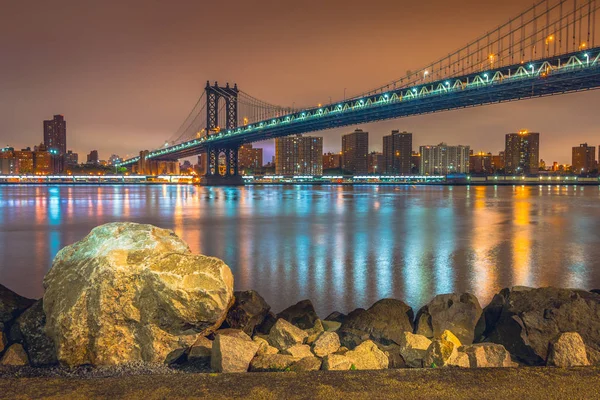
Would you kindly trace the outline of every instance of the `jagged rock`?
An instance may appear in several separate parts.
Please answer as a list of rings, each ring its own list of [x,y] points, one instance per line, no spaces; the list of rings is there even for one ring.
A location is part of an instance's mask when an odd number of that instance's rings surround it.
[[[21,344],[16,343],[11,345],[5,352],[0,361],[0,365],[13,366],[25,366],[29,364],[26,352]]]
[[[340,339],[340,343],[349,348],[354,348],[366,340],[370,340],[371,336],[369,333],[356,329],[348,328],[344,329],[340,328],[336,333],[337,333]]]
[[[256,327],[261,325],[270,310],[270,306],[266,302],[257,292],[253,290],[247,291],[234,292],[235,301],[233,305],[229,310],[226,317],[224,325],[236,329],[240,329],[250,336],[254,334]]]
[[[469,356],[465,353],[459,351],[457,354],[456,358],[453,359],[449,361],[448,366],[458,367],[463,368],[470,368],[470,361]]]
[[[290,355],[278,354],[268,355],[270,354],[262,354],[264,355],[259,355],[253,358],[250,364],[250,372],[271,372],[284,371],[288,369],[297,359]]]
[[[390,299],[384,299],[377,302],[367,310],[358,309],[349,314],[338,331],[342,345],[352,348],[357,344],[357,339],[360,339],[359,331],[368,334],[369,338],[382,344],[387,345],[394,343],[398,343],[403,332],[413,332],[413,312],[411,308],[400,300]]]
[[[471,368],[498,367],[515,367],[518,365],[511,360],[510,354],[501,344],[487,343],[481,343],[479,344],[467,345],[459,348],[459,352],[464,352],[469,357],[469,364]]]
[[[250,336],[240,329],[226,328],[224,329],[220,329],[216,331],[215,331],[213,336],[216,337],[216,335],[220,335],[231,336],[244,339]]]
[[[19,316],[14,323],[10,334],[15,336],[14,340],[20,339],[27,354],[29,361],[32,366],[47,366],[57,364],[56,349],[54,343],[51,338],[47,336],[45,332],[46,318],[43,309],[43,300],[39,300]]]
[[[434,338],[439,337],[444,330],[448,330],[454,333],[463,344],[471,344],[474,340],[477,325],[482,314],[482,309],[477,298],[473,295],[469,293],[455,294],[436,295],[428,304],[421,308],[417,314],[415,332],[429,338]],[[478,331],[483,331],[479,327]]]
[[[302,329],[309,329],[313,327],[318,317],[310,300],[303,300],[277,314],[277,318],[282,318],[294,325]]]
[[[402,355],[400,350],[400,346],[396,344],[384,345],[376,343],[379,349],[387,356],[388,360],[388,368],[393,369],[397,369],[406,368],[407,365]]]
[[[317,356],[322,358],[329,354],[333,353],[339,350],[340,346],[340,341],[338,335],[334,332],[323,332],[312,345],[312,352]]]
[[[484,310],[484,316],[486,329],[483,334],[485,341],[501,344],[518,360],[529,365],[544,365],[547,357],[550,342],[563,332],[577,332],[584,341],[588,355],[600,352],[600,295],[582,290],[550,288],[531,289],[531,288],[516,287],[511,289],[503,289]]]
[[[308,336],[306,332],[290,323],[284,319],[279,319],[271,329],[268,337],[268,341],[270,345],[280,350],[284,350],[295,345],[304,343]]]
[[[464,353],[459,353],[458,348],[453,342],[442,339],[433,340],[426,353],[423,362],[424,367],[430,367],[434,366],[438,367],[457,366],[469,367],[469,360]]]
[[[322,369],[325,370],[350,370],[351,366],[352,366],[352,362],[349,358],[344,355],[334,354],[330,354],[323,358]]]
[[[462,345],[461,341],[450,331],[448,330],[444,330],[439,337],[440,339],[449,341],[453,343],[457,349],[461,347]]]
[[[205,337],[199,337],[189,350],[187,357],[189,361],[200,361],[204,362],[209,361],[212,353],[213,342]]]
[[[306,345],[297,345],[290,347],[282,351],[283,354],[290,355],[296,359],[299,359],[313,356],[310,346]]]
[[[129,223],[110,223],[96,228],[83,240],[60,250],[44,280],[45,293],[43,306],[46,317],[46,332],[54,341],[59,361],[70,366],[86,364],[99,365],[113,365],[138,361],[158,363],[172,360],[192,345],[199,337],[207,335],[221,325],[233,300],[233,277],[228,266],[219,259],[192,254],[187,245],[172,232],[149,225]]]
[[[256,333],[268,335],[271,329],[274,325],[275,324],[277,319],[276,315],[272,312],[268,312],[266,316],[261,324],[255,327],[255,331]]]
[[[341,325],[341,323],[336,321],[332,321],[324,320],[322,323],[324,330],[330,332],[334,332],[340,329]]]
[[[306,343],[310,345],[325,331],[322,323],[321,320],[317,319],[314,324],[313,328],[308,329],[304,330],[307,332],[308,336],[306,340]]]
[[[388,358],[383,351],[382,352],[372,340],[368,340],[359,345],[354,350],[348,351],[345,355],[352,363],[357,370],[372,370],[387,369],[389,364]]]
[[[251,361],[255,356],[258,349],[259,345],[252,340],[249,336],[242,332],[246,336],[225,335],[217,334],[213,343],[211,355],[211,367],[214,372],[247,372]]]
[[[575,332],[567,332],[559,335],[557,339],[552,342],[550,346],[547,363],[548,366],[566,367],[583,366],[590,365],[586,351],[586,347],[580,335]]]
[[[279,351],[277,348],[270,346],[267,340],[263,338],[256,336],[252,340],[257,343],[259,346],[257,353],[257,355],[273,354],[277,354]]]
[[[431,340],[424,336],[415,334],[408,332],[404,332],[400,337],[398,344],[400,348],[399,351],[407,366],[414,368],[423,368],[423,361],[428,350],[431,344]]]
[[[316,371],[321,369],[322,364],[322,360],[316,357],[312,356],[310,357],[306,357],[299,360],[293,363],[290,367],[290,371],[296,372],[311,371]]]
[[[2,326],[6,327],[24,311],[32,305],[36,301],[21,296],[15,293],[3,285],[0,285],[0,329]]]
[[[349,351],[349,349],[347,347],[341,346],[337,351],[332,354],[334,354],[343,355]]]
[[[325,318],[324,321],[338,322],[338,323],[342,324],[346,318],[347,317],[345,314],[335,311],[334,311]]]

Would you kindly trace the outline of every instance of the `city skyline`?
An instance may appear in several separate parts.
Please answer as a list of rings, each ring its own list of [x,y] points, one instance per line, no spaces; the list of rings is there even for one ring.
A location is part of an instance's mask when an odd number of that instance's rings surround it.
[[[295,53],[283,52],[281,57],[271,57],[265,67],[263,47],[243,56],[244,68],[235,63],[199,63],[189,49],[192,44],[220,52],[210,33],[206,39],[183,29],[169,31],[168,40],[160,40],[160,46],[151,46],[151,41],[179,18],[192,16],[199,5],[183,1],[176,6],[144,5],[145,12],[130,24],[129,10],[110,2],[92,6],[94,13],[71,0],[54,7],[41,5],[43,18],[28,19],[24,5],[12,4],[4,15],[12,15],[0,26],[7,31],[0,39],[0,49],[13,56],[0,65],[0,70],[7,79],[0,96],[0,114],[6,122],[0,134],[6,145],[17,145],[17,140],[35,144],[40,120],[59,112],[69,116],[70,149],[82,155],[95,148],[102,154],[137,155],[141,149],[155,149],[175,130],[201,91],[206,79],[236,82],[245,90],[277,104],[310,106],[349,96],[400,76],[456,48],[522,8],[522,2],[512,1],[499,5],[488,4],[485,8],[473,7],[475,19],[448,4],[436,1],[411,10],[416,22],[433,10],[439,11],[426,23],[433,28],[420,30],[421,41],[408,40],[414,22],[392,28],[385,24],[397,16],[398,10],[391,2],[381,1],[379,17],[360,39],[347,44],[342,35],[354,29],[347,21],[365,15],[360,2],[348,1],[341,17],[334,1],[324,4],[318,18],[329,18],[319,32],[302,32],[314,39],[337,33],[317,46],[300,45]],[[597,92],[584,93],[476,108],[362,125],[361,129],[370,132],[374,143],[395,128],[416,133],[416,146],[449,141],[469,144],[477,151],[493,151],[502,147],[504,133],[526,128],[545,133],[545,139],[540,150],[545,159],[565,164],[570,162],[570,154],[562,150],[572,147],[572,141],[593,143],[596,136],[594,105],[600,98]],[[282,38],[297,37],[298,29],[288,19],[299,18],[308,11],[299,8],[297,14],[273,21],[274,27],[257,27],[247,23],[258,15],[249,6],[241,4],[231,12],[245,17],[230,35],[239,35],[246,28],[254,36],[268,36],[276,27]],[[51,53],[44,69],[27,62],[31,54],[48,53],[54,43],[60,43],[70,51]],[[322,132],[325,151],[337,151],[340,136],[348,130],[340,128]],[[41,41],[33,39],[58,12],[65,21],[64,27],[56,27]],[[352,54],[358,54],[367,61],[359,69],[344,68]],[[265,148],[265,160],[274,155],[274,143],[256,142],[256,146]],[[283,51],[289,43],[281,38],[267,48]],[[86,25],[100,26],[108,23],[115,32],[93,31]],[[182,62],[167,66],[162,60],[170,55],[182,57]],[[297,75],[309,84],[280,84]],[[440,30],[453,25],[453,35],[439,35]],[[248,39],[243,39],[236,49],[252,48]],[[111,39],[113,34],[124,38],[117,46]],[[219,5],[208,5],[217,13],[224,11]],[[327,48],[333,45],[340,49],[333,55]],[[382,38],[375,47],[371,44],[374,38]],[[109,66],[118,64],[123,67],[118,71]],[[71,31],[82,33],[75,40]],[[376,143],[371,150],[383,151]],[[318,61],[305,63],[302,58]]]

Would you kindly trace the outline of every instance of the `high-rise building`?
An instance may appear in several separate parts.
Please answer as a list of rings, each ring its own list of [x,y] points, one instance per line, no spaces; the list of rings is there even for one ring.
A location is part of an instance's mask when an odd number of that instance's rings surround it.
[[[539,170],[539,133],[532,133],[526,130],[523,130],[518,133],[506,134],[505,153],[505,170],[507,174],[537,174]]]
[[[19,169],[19,174],[30,174],[34,173],[34,154],[29,147],[18,151],[14,152],[15,157],[18,161]]]
[[[87,156],[87,164],[92,165],[98,165],[99,163],[99,158],[98,151],[96,150],[92,150]]]
[[[333,153],[329,152],[325,154],[323,154],[323,168],[324,172],[325,170],[340,169],[342,165],[341,162],[342,157],[340,153]]]
[[[371,152],[368,156],[368,174],[374,174],[379,175],[385,173],[385,159],[383,153],[375,152]]]
[[[450,146],[444,143],[434,146],[420,146],[421,161],[420,172],[423,175],[446,175],[458,173],[465,174],[469,172],[469,163],[470,147],[461,145],[455,146]]]
[[[323,169],[322,159],[323,149],[323,138],[297,135],[288,137],[278,138],[275,141],[275,145],[276,173],[280,175],[322,175]]]
[[[78,165],[79,161],[78,153],[74,153],[70,150],[68,150],[65,156],[65,161],[68,166],[74,166]]]
[[[251,173],[258,170],[262,168],[263,162],[263,148],[253,148],[251,144],[245,144],[239,148],[238,153],[238,170],[243,174],[249,172]]]
[[[492,164],[492,154],[490,153],[481,152],[473,154],[472,150],[469,158],[470,160],[469,172],[477,174],[485,174],[492,173],[494,170]]]
[[[360,129],[356,129],[355,131],[342,137],[342,169],[350,173],[359,175],[368,173],[368,132],[365,132]]]
[[[384,136],[383,141],[383,149],[385,168],[385,173],[389,175],[407,175],[411,173],[412,161],[412,133],[404,132],[400,132],[397,130],[393,130],[389,136]]]
[[[53,120],[44,120],[44,144],[48,151],[55,150],[57,151],[59,155],[63,155],[67,153],[66,136],[66,122],[63,115],[54,115]]]
[[[505,169],[505,153],[506,152],[502,151],[497,155],[492,155],[491,164],[492,162],[492,168],[494,172],[497,172]]]
[[[576,174],[581,174],[588,173],[596,169],[596,158],[595,156],[596,150],[595,146],[589,146],[585,143],[577,147],[572,147],[572,172]]]

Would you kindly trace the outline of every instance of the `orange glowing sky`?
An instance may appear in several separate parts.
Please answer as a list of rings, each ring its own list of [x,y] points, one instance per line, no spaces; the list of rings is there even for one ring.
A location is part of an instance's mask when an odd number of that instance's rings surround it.
[[[0,17],[0,130],[1,146],[28,147],[42,141],[42,121],[58,113],[64,114],[68,125],[68,147],[80,153],[80,161],[93,148],[106,160],[112,153],[131,156],[143,148],[155,148],[176,131],[209,80],[236,82],[246,93],[279,105],[314,105],[343,97],[345,87],[348,96],[400,77],[448,53],[518,14],[525,6],[522,0],[495,2],[476,1],[320,0],[291,1],[119,0],[90,1],[72,0],[37,1],[25,0],[4,3]],[[475,151],[497,152],[504,147],[504,134],[525,128],[541,133],[541,157],[547,162],[571,163],[571,147],[583,142],[600,145],[597,124],[599,92],[589,92],[361,125],[370,132],[371,150],[382,150],[382,136],[394,128],[414,132],[414,146],[443,142],[471,145]],[[339,151],[341,143],[340,135],[357,127],[348,127],[316,134],[324,136],[325,150]],[[269,160],[273,145],[268,143],[265,162]]]

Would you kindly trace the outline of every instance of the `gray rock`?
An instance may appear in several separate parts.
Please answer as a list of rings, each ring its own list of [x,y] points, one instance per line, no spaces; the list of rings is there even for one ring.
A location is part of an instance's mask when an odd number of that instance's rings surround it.
[[[600,352],[600,295],[582,290],[550,288],[531,289],[519,287],[520,288],[505,289],[495,296],[490,305],[484,309],[484,316],[486,328],[483,334],[485,341],[501,344],[509,351],[514,358],[528,365],[544,365],[547,359],[549,344],[562,332],[577,332],[584,341],[588,355]]]
[[[231,328],[240,329],[250,336],[254,335],[255,328],[263,323],[270,310],[270,306],[266,302],[256,291],[251,290],[247,291],[234,292],[235,302],[228,312],[225,321],[225,325]]]
[[[590,365],[590,363],[587,356],[586,347],[580,335],[575,332],[567,332],[559,335],[558,338],[551,342],[547,363],[548,366],[566,367],[585,366]]]
[[[352,362],[349,358],[344,355],[330,354],[323,358],[322,369],[325,370],[346,370],[344,371],[350,370],[351,366],[352,366]]]
[[[54,343],[51,338],[46,335],[45,331],[46,319],[43,308],[43,300],[39,300],[19,316],[13,325],[13,330],[12,334],[21,339],[24,348],[28,356],[29,361],[32,366],[48,366],[57,364],[56,349]],[[13,332],[18,330],[18,335]]]
[[[294,325],[302,329],[309,329],[313,327],[318,318],[314,308],[310,300],[303,300],[294,305],[289,307],[278,314],[277,313],[277,318],[282,318]]]
[[[322,358],[339,350],[340,346],[340,341],[338,335],[334,332],[324,332],[315,341],[312,346],[312,352],[317,356]]]
[[[422,335],[413,334],[409,332],[404,332],[401,336],[398,344],[400,353],[408,367],[417,368],[422,368],[424,359],[428,349],[432,343],[430,339]]]
[[[149,225],[129,223],[110,223],[93,229],[86,238],[59,251],[44,281],[45,292],[43,306],[46,317],[46,332],[55,342],[58,361],[69,366],[88,364],[97,365],[114,365],[135,362],[162,363],[172,360],[189,348],[200,336],[206,336],[220,326],[233,302],[233,276],[228,266],[219,259],[192,254],[187,245],[172,232]]]
[[[299,360],[295,362],[289,367],[290,371],[297,372],[312,371],[316,371],[321,369],[322,364],[322,360],[316,357],[312,356],[310,357],[306,357]]]
[[[21,296],[2,285],[0,285],[0,327],[4,326],[5,328],[24,311],[32,305],[36,301]]]
[[[236,372],[247,372],[250,364],[255,355],[258,350],[259,345],[252,340],[249,336],[245,336],[225,335],[217,334],[213,343],[211,354],[211,367],[213,371],[229,373]]]
[[[11,366],[25,366],[29,364],[26,352],[21,344],[15,343],[10,346],[5,352],[0,361],[0,365]]]
[[[284,371],[289,369],[290,367],[297,359],[290,355],[278,354],[268,355],[270,354],[262,354],[264,355],[259,355],[252,359],[250,366],[250,372],[271,372]]]
[[[211,357],[212,351],[213,342],[205,337],[199,337],[189,350],[187,357],[189,361],[194,362],[198,361],[201,362],[205,362],[209,361]]]
[[[413,319],[414,315],[412,309],[400,300],[392,299],[384,299],[377,302],[367,310],[358,309],[349,314],[338,331],[342,345],[352,348],[358,344],[357,341],[361,339],[361,333],[368,335],[369,339],[376,341],[382,344],[387,345],[394,343],[398,343],[403,332],[413,332]]]
[[[515,367],[518,365],[512,361],[510,354],[502,345],[493,343],[481,343],[479,344],[467,345],[459,348],[459,351],[464,352],[469,357],[469,364],[471,368],[502,367]]]
[[[280,350],[284,350],[288,348],[299,344],[303,344],[309,335],[303,330],[295,326],[283,319],[279,319],[271,329],[267,339],[270,345]]]
[[[372,340],[368,340],[358,345],[354,350],[348,351],[345,355],[352,363],[357,370],[374,370],[387,369],[389,364],[388,358],[384,352],[380,350],[376,344]]]
[[[474,295],[467,293],[460,294],[445,294],[436,296],[428,304],[421,308],[417,314],[415,332],[431,339],[439,337],[444,330],[448,330],[455,334],[463,344],[471,344],[474,340],[476,328],[482,314],[482,309],[477,299]]]

